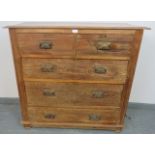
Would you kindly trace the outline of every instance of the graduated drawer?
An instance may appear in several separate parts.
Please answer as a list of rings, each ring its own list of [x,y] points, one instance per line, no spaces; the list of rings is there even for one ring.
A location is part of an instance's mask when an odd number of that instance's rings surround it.
[[[29,107],[28,110],[29,117],[30,121],[32,124],[42,123],[61,124],[70,123],[77,124],[75,123],[86,124],[90,124],[95,125],[100,124],[104,125],[105,124],[118,124],[120,120],[120,110],[114,109],[116,110],[98,110],[92,109],[94,110],[86,109],[75,109],[67,108],[69,109],[57,108],[45,108],[33,107]]]
[[[119,85],[114,85],[94,84],[84,84],[68,83],[38,82],[25,82],[27,99],[28,104],[34,106],[39,106],[68,107],[72,106],[87,107],[103,106],[116,107],[120,107],[122,94],[123,86]]]
[[[112,83],[125,83],[127,75],[127,70],[128,62],[126,61],[122,61],[94,60],[79,60],[59,59],[23,59],[23,73],[25,78],[49,79],[64,80],[78,80],[107,82]]]
[[[73,34],[62,34],[38,33],[17,33],[17,37],[18,47],[20,51],[24,54],[49,54],[54,57],[55,56],[60,56],[58,57],[65,56],[74,56],[75,54],[74,50],[75,38]]]

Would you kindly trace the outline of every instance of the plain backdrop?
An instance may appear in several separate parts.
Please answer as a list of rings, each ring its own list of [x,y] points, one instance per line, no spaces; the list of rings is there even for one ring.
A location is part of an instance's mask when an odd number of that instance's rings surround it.
[[[146,30],[144,34],[141,50],[138,62],[134,81],[130,98],[130,102],[147,103],[155,104],[155,22],[151,21],[150,22],[146,22],[142,21],[144,22],[126,22],[128,23],[136,25],[146,26],[151,28],[151,32],[150,30]],[[14,98],[18,97],[17,87],[16,85],[15,74],[12,56],[10,42],[8,30],[3,26],[9,25],[21,23],[22,22],[2,22],[1,20],[0,25],[0,97],[6,98],[6,97],[10,98]]]

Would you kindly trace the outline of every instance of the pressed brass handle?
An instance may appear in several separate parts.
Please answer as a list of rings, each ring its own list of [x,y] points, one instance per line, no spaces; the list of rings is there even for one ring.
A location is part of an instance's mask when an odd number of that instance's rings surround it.
[[[48,65],[43,65],[41,68],[41,72],[54,72],[55,68],[55,66],[50,64],[46,64]]]
[[[56,95],[55,92],[55,91],[48,89],[44,89],[43,91],[43,95],[46,96],[51,96],[51,97]]]
[[[103,98],[104,96],[104,92],[102,91],[95,91],[92,93],[92,97],[95,98]]]
[[[100,116],[102,115],[92,114],[90,115],[89,116],[89,120],[93,121],[97,121],[101,120],[102,117]]]
[[[111,48],[112,43],[110,42],[98,41],[96,44],[97,51],[98,50],[110,50]]]
[[[108,71],[107,70],[105,67],[101,66],[99,67],[95,67],[94,71],[96,72],[94,73],[100,74],[104,74]]]
[[[55,119],[56,115],[52,114],[46,114],[43,116],[47,119]]]
[[[43,41],[45,42],[41,42],[40,45],[40,49],[52,49],[52,45],[53,46],[51,42]]]

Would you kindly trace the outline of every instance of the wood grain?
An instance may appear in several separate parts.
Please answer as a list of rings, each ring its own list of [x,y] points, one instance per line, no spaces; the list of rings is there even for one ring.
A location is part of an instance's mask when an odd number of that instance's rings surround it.
[[[87,108],[100,106],[113,107],[120,107],[122,90],[123,90],[123,86],[119,85],[114,85],[94,84],[86,84],[66,83],[57,83],[43,82],[39,81],[41,82],[27,82],[25,83],[27,96],[28,104],[33,106],[37,106],[64,107],[72,107],[70,106],[79,107],[87,107]]]
[[[120,133],[124,126],[125,125],[120,124],[122,125],[118,124],[119,125],[114,124],[110,125],[112,124],[94,124],[78,123],[63,123],[65,122],[61,123],[57,123],[41,122],[33,122],[32,124],[31,122],[31,127],[40,128],[40,127],[45,128],[45,127],[48,128],[59,128],[66,129],[70,128],[75,129],[73,128],[78,129],[76,128],[84,129],[88,129],[103,130],[109,130],[117,132],[115,133]],[[25,123],[24,121],[23,124]]]
[[[31,28],[35,29],[39,28],[44,29],[52,29],[57,28],[62,29],[70,28],[89,29],[108,29],[113,30],[117,29],[124,30],[128,30],[145,29],[151,29],[147,27],[137,26],[132,25],[125,23],[114,23],[98,22],[28,22],[26,23],[20,23],[22,24],[8,26],[8,28],[16,28],[20,29],[27,28],[27,29]]]
[[[126,82],[128,61],[120,61],[92,60],[83,60],[55,59],[23,59],[23,73],[25,78],[48,79],[66,80],[70,79],[72,80],[99,81],[103,82],[103,81],[107,82],[116,83],[122,83],[122,84]],[[99,68],[104,68],[106,69],[106,73],[96,73],[95,70]],[[52,67],[53,65],[54,67],[53,71],[49,72],[44,72],[43,73],[42,68],[48,68]]]
[[[117,30],[111,29],[106,29],[106,30],[102,28],[103,29],[91,29],[93,28],[87,29],[76,29],[72,28],[62,29],[54,28],[52,29],[48,28],[50,29],[34,28],[24,28],[20,29],[16,29],[16,33],[19,34],[23,34],[21,33],[26,34],[30,33],[35,34],[33,33],[37,34],[39,33],[48,34],[52,34],[50,33],[55,34],[96,34],[94,35],[99,34],[104,34],[113,33],[118,34],[116,33],[120,34],[123,33],[125,35],[134,35],[135,31],[136,30],[121,30],[117,29],[119,30],[115,29]],[[78,30],[78,33],[73,33],[73,30]]]
[[[72,56],[68,54],[69,55],[52,55],[46,52],[47,53],[37,54],[29,54],[31,53],[27,54],[25,53],[23,54],[22,52],[22,58],[31,58],[48,59],[69,59],[86,60],[121,60],[128,61],[130,60],[130,56],[127,51],[122,51],[121,54],[119,54],[119,51],[115,52],[116,53],[111,52],[110,54],[110,52],[106,52],[106,54],[104,51],[93,54],[95,53],[91,51],[84,51],[81,56],[79,51],[79,54],[75,56],[74,55]],[[127,54],[126,55],[122,54],[122,52]]]
[[[10,26],[10,31],[15,67],[20,98],[22,115],[22,122],[25,127],[45,127],[76,128],[83,128],[104,129],[120,131],[123,127],[134,76],[143,33],[145,27],[138,27],[127,25],[109,25],[101,23],[55,23],[43,24],[37,23],[35,24],[24,24],[17,26]],[[101,48],[97,46],[98,44],[103,45],[107,44],[109,47]],[[42,48],[42,43],[46,43],[47,50]]]
[[[118,31],[120,30],[111,31],[106,30],[101,34],[88,34],[81,35],[77,34],[59,34],[58,32],[48,33],[39,33],[41,32],[35,33],[21,33],[17,34],[18,44],[18,46],[23,55],[40,55],[42,56],[47,55],[53,58],[67,58],[65,57],[71,58],[78,58],[82,56],[88,57],[89,56],[94,57],[92,56],[99,57],[104,57],[106,54],[110,56],[129,56],[129,55],[131,48],[131,41],[132,43],[134,37],[134,33],[132,31],[128,31],[131,33],[127,33],[126,31]],[[111,44],[110,50],[97,50],[96,45],[98,41],[106,42],[110,42]],[[50,49],[41,49],[39,44],[45,41],[47,41],[52,44],[52,48]],[[77,54],[75,57],[75,50]]]
[[[73,56],[75,55],[74,48],[75,40],[75,36],[72,34],[52,34],[33,34],[29,33],[27,34],[17,34],[18,44],[19,50],[24,54],[41,54],[43,55],[44,53],[53,56]],[[41,50],[40,45],[42,42],[47,42],[51,44],[52,45],[51,49],[42,49]]]
[[[22,114],[22,118],[24,122],[29,122],[29,119],[27,109],[27,100],[25,92],[25,88],[24,84],[22,71],[23,71],[21,59],[21,54],[17,47],[17,43],[15,30],[14,29],[10,29],[10,35],[12,46],[13,55],[15,68],[16,74],[17,83],[18,87],[18,91],[20,100],[21,110]],[[24,126],[27,127],[31,125],[29,123],[25,123]]]
[[[74,110],[76,109],[52,108],[42,108],[30,107],[28,108],[29,112],[30,121],[33,125],[33,123],[41,122],[40,123],[62,123],[74,123],[93,124],[95,127],[95,124],[105,125],[103,124],[115,124],[115,125],[119,124],[118,118],[120,117],[120,111],[118,110],[101,110],[79,109]],[[96,120],[95,118],[93,119],[89,118],[93,115],[95,115],[97,116]]]
[[[89,34],[77,35],[77,38],[76,49],[78,52],[78,53],[82,54],[88,51],[89,51],[89,54],[86,55],[92,54],[97,55],[99,53],[113,53],[113,55],[118,53],[127,54],[131,49],[131,44],[134,38],[134,34],[125,34],[121,32],[113,31],[113,32],[109,30],[109,31],[104,32],[104,33],[99,35],[95,34]],[[99,42],[107,42],[111,44],[110,47],[110,49],[106,50],[100,51],[97,49],[96,44]]]

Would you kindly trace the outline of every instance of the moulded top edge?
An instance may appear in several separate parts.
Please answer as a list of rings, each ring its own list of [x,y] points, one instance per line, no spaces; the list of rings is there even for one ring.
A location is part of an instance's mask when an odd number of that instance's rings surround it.
[[[16,25],[12,25],[4,27],[7,28],[32,28],[30,29],[37,28],[42,28],[40,29],[47,28],[53,28],[60,29],[58,28],[69,29],[129,29],[127,30],[134,29],[144,29],[149,30],[152,28],[140,26],[136,26],[124,23],[111,23],[95,22],[25,22],[27,23],[23,23]]]

